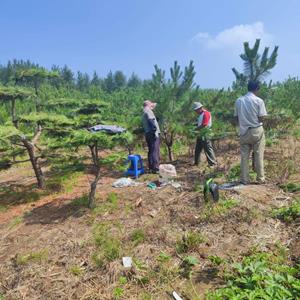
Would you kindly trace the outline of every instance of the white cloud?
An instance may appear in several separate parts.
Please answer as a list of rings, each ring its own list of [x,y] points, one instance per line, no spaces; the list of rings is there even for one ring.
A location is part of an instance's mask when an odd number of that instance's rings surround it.
[[[252,24],[245,24],[237,25],[231,28],[226,29],[213,36],[206,32],[200,32],[193,37],[191,41],[199,43],[210,49],[220,49],[224,48],[239,49],[242,47],[243,43],[247,41],[250,42],[250,45],[254,43],[257,38],[261,39],[263,44],[267,44],[268,45],[273,44],[273,36],[265,31],[264,24],[261,22],[257,22]]]

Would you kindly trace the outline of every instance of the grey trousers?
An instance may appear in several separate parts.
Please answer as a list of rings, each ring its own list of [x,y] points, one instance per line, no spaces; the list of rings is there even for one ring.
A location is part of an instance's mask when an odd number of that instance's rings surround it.
[[[146,133],[145,135],[148,148],[148,165],[150,170],[157,170],[159,169],[160,153],[160,138],[155,136],[155,134],[150,132],[151,133]]]
[[[210,140],[206,138],[200,138],[202,137],[198,138],[197,138],[196,142],[195,153],[195,162],[194,160],[195,165],[198,165],[199,163],[200,157],[202,150],[203,149],[207,159],[209,165],[211,166],[217,164],[215,154],[212,145],[211,140]]]
[[[250,182],[249,175],[249,157],[251,149],[253,148],[254,158],[254,167],[257,174],[257,182],[265,182],[264,165],[264,161],[265,139],[264,130],[262,126],[259,127],[250,129],[242,136],[240,136],[241,158],[241,182],[246,184]]]

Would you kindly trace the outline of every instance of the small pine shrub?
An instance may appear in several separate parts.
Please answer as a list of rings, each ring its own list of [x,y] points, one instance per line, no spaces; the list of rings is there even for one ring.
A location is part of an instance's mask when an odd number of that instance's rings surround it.
[[[179,253],[186,253],[190,251],[197,250],[198,246],[206,241],[205,237],[200,233],[198,232],[189,232],[184,236],[183,236],[181,240],[177,241],[176,246],[176,251]]]
[[[143,229],[137,229],[133,231],[131,235],[131,239],[133,243],[135,246],[145,241],[146,235],[145,237],[145,233]]]

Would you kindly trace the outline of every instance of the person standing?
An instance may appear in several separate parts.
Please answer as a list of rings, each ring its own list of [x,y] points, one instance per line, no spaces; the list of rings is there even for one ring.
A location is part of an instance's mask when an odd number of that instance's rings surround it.
[[[159,169],[160,151],[160,130],[159,125],[153,111],[157,104],[149,100],[145,100],[143,106],[143,114],[142,121],[146,140],[148,148],[148,157],[149,171],[152,173],[158,173]]]
[[[203,148],[207,159],[209,166],[212,166],[217,164],[215,155],[210,138],[210,134],[212,123],[212,119],[211,114],[208,110],[204,109],[202,104],[199,102],[194,102],[193,107],[193,109],[198,116],[197,125],[197,131],[199,132],[199,136],[197,137],[195,150],[194,165],[199,165],[200,156]]]
[[[245,95],[237,99],[235,103],[235,109],[234,116],[237,117],[239,126],[240,134],[241,167],[241,171],[240,182],[243,184],[249,184],[250,181],[249,176],[249,157],[251,149],[253,149],[254,159],[254,167],[257,174],[257,183],[265,183],[264,163],[265,135],[262,120],[267,114],[264,102],[258,95],[260,88],[259,82],[253,81],[249,81],[248,86],[248,93]]]

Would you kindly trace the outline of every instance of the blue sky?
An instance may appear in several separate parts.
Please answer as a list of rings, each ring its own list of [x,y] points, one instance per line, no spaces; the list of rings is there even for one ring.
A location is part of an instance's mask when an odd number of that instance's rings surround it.
[[[181,0],[54,0],[0,0],[0,63],[4,65],[10,58],[29,59],[49,68],[54,64],[62,66],[66,63],[74,71],[80,70],[91,74],[95,70],[103,77],[110,71],[123,70],[127,76],[134,72],[142,78],[149,78],[153,71],[153,65],[157,64],[167,71],[176,59],[183,65],[187,65],[190,59],[194,60],[197,73],[196,81],[202,87],[228,87],[234,79],[231,67],[242,69],[242,62],[238,55],[242,52],[242,42],[246,40],[253,42],[257,37],[262,39],[264,44],[270,46],[279,45],[278,64],[269,78],[275,81],[286,79],[289,75],[298,77],[300,68],[300,39],[298,38],[300,30],[300,0],[254,0],[250,1],[234,0],[221,1]]]

